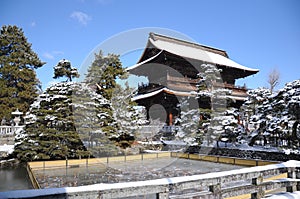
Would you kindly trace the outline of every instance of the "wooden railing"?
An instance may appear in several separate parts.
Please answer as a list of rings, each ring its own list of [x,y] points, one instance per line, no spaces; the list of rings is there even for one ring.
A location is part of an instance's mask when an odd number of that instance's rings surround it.
[[[197,84],[199,83],[200,79],[194,79],[186,77],[175,77],[168,74],[166,77],[163,77],[154,82],[151,82],[147,84],[142,84],[138,86],[138,93],[141,94],[148,93],[162,88],[166,86],[167,87],[174,90],[185,91],[196,91],[197,89]],[[218,88],[222,88],[231,90],[233,96],[247,96],[246,91],[247,93],[247,88],[244,86],[238,86],[224,82],[225,83],[220,83],[216,82],[215,84],[214,82],[214,87]]]
[[[23,198],[27,197],[42,198],[71,198],[78,199],[83,197],[86,198],[126,198],[147,195],[158,199],[175,198],[210,198],[212,199],[239,196],[245,194],[251,194],[251,198],[262,198],[267,190],[273,190],[273,192],[281,188],[285,188],[289,192],[296,190],[300,190],[300,172],[299,174],[300,165],[300,161],[289,161],[284,163],[262,166],[241,169],[228,171],[189,176],[169,178],[145,181],[108,184],[96,184],[88,186],[84,186],[71,188],[64,188],[33,190],[28,190],[5,192],[0,192],[0,198]],[[266,178],[279,175],[287,172],[287,178],[266,181]]]
[[[0,136],[3,135],[14,135],[17,130],[24,128],[24,126],[0,126]]]

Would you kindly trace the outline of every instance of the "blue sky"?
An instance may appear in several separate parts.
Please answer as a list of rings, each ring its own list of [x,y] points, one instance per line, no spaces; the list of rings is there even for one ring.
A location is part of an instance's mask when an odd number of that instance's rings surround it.
[[[90,53],[110,38],[123,32],[137,28],[142,29],[146,27],[156,27],[176,31],[181,34],[200,44],[207,45],[226,50],[232,60],[248,67],[261,69],[258,74],[238,81],[240,85],[246,84],[249,88],[255,88],[267,85],[267,77],[271,70],[275,68],[281,73],[281,83],[279,87],[283,87],[285,83],[300,78],[300,1],[296,0],[193,0],[189,1],[169,0],[155,0],[149,1],[129,0],[10,0],[1,0],[0,5],[0,25],[16,25],[22,28],[33,49],[39,56],[41,60],[47,62],[43,67],[37,70],[38,77],[42,82],[44,88],[52,82],[53,68],[61,58],[70,60],[72,65],[80,69]],[[134,64],[138,59],[141,51],[121,56],[124,66]],[[147,33],[145,33],[144,40],[146,46]]]

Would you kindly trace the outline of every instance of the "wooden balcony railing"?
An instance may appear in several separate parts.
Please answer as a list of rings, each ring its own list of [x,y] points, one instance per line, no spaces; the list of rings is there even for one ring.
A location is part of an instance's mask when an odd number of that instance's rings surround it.
[[[141,94],[152,92],[161,88],[165,87],[178,91],[188,91],[186,92],[192,91],[196,91],[197,89],[197,85],[202,80],[199,78],[195,79],[187,77],[177,77],[167,74],[167,76],[159,79],[154,82],[150,82],[149,84],[143,84],[139,85],[138,89],[138,93]],[[215,84],[214,82],[214,86],[218,88],[222,88],[227,89],[232,91],[232,95],[235,96],[247,96],[246,91],[247,93],[247,88],[244,86],[237,86],[230,84],[226,83],[220,83],[216,82]]]

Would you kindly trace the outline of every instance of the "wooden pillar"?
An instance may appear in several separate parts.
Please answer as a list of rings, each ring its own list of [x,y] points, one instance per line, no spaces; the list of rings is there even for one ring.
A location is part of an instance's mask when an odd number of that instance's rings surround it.
[[[150,118],[149,112],[150,108],[149,107],[151,106],[146,106],[146,119],[149,120]]]
[[[173,124],[173,116],[171,112],[169,114],[169,126],[172,126]]]

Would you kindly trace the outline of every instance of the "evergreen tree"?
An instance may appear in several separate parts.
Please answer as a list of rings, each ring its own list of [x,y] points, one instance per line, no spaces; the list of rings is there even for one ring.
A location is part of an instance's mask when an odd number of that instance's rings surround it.
[[[87,157],[92,154],[95,156],[102,154],[108,155],[112,153],[116,154],[117,148],[109,140],[103,130],[111,125],[107,122],[113,120],[106,111],[110,109],[110,103],[100,95],[96,94],[93,90],[83,83],[77,83],[69,82],[67,83],[58,83],[50,87],[42,94],[38,98],[31,106],[30,110],[25,117],[26,121],[26,125],[23,132],[19,132],[16,137],[15,154],[18,159],[25,161],[52,159],[59,159]],[[85,148],[88,147],[90,151]]]
[[[300,144],[300,127],[299,123],[300,117],[299,105],[300,99],[299,97],[300,93],[300,80],[296,80],[286,84],[284,88],[280,89],[278,93],[272,95],[269,89],[260,88],[249,91],[249,97],[242,107],[242,111],[249,117],[250,135],[251,138],[249,142],[250,146],[257,144],[266,145],[274,147],[280,147],[297,148]]]
[[[72,79],[73,78],[77,78],[79,77],[79,73],[78,73],[77,69],[71,66],[71,62],[67,60],[63,59],[64,60],[60,60],[58,64],[54,67],[54,76],[53,78],[57,79],[57,78],[65,76],[68,78],[67,81],[69,80],[71,83]]]
[[[221,70],[215,66],[211,64],[202,64],[200,68],[200,72],[198,75],[200,80],[197,86],[198,88],[197,94],[197,98],[202,102],[208,102],[207,106],[201,107],[200,105],[200,124],[202,124],[200,127],[200,132],[205,133],[207,146],[208,145],[214,144],[215,141],[219,139],[220,136],[224,129],[221,119],[227,107],[227,95],[231,92],[228,90],[223,88],[223,84],[222,79],[220,75]],[[207,123],[209,122],[211,123],[208,126]]]
[[[127,81],[124,86],[117,84],[113,92],[113,95],[111,100],[113,109],[113,114],[116,121],[118,125],[118,133],[110,139],[116,141],[117,145],[123,148],[130,147],[137,136],[141,125],[145,124],[148,122],[145,118],[145,115],[135,102],[132,102],[131,99],[134,94],[134,89],[129,87]]]
[[[118,55],[110,54],[106,56],[103,55],[102,50],[97,54],[95,54],[95,59],[92,64],[89,68],[84,81],[91,87],[95,88],[96,92],[111,102],[112,105],[111,110],[107,112],[110,116],[114,118],[114,122],[110,123],[112,124],[103,129],[105,133],[109,140],[114,141],[117,146],[124,148],[129,147],[134,140],[134,131],[133,124],[136,119],[133,117],[136,117],[134,113],[133,103],[130,100],[132,91],[127,85],[125,89],[118,85],[116,81],[117,78],[124,78],[126,74]]]
[[[40,87],[40,83],[36,76],[35,69],[36,69],[44,65],[45,63],[41,61],[36,53],[32,50],[31,45],[27,40],[27,38],[25,37],[22,29],[16,26],[12,26],[3,26],[0,33],[0,119],[5,117],[8,121],[11,117],[11,112],[17,109],[23,112],[28,111],[30,105],[34,100],[36,96],[37,98],[38,87]]]
[[[179,129],[175,136],[178,139],[182,140],[188,145],[192,145],[196,144],[201,145],[202,143],[203,133],[200,129],[200,119],[199,110],[197,109],[190,109],[189,106],[189,98],[184,97],[178,107],[180,110],[180,117],[179,117],[175,119],[175,123],[179,128]]]
[[[221,69],[219,69],[215,66],[211,64],[202,64],[200,68],[200,73],[197,75],[200,77],[200,81],[199,81],[197,86],[198,88],[197,96],[199,99],[204,98],[204,102],[208,98],[210,102],[208,107],[213,111],[216,112],[222,112],[226,110],[227,104],[227,97],[225,97],[231,93],[228,89],[224,89],[223,82],[223,81],[220,75]]]
[[[84,144],[92,154],[93,156],[97,157],[117,155],[119,150],[111,139],[117,132],[117,124],[113,115],[113,111],[112,106],[110,101],[106,99],[101,95],[96,93],[94,89],[84,83],[80,84],[81,89],[77,89],[76,91],[73,91],[72,102],[73,106],[74,122],[78,133]]]
[[[116,87],[116,79],[124,75],[125,73],[124,69],[122,68],[122,64],[119,58],[119,55],[111,54],[107,54],[109,55],[105,56],[103,54],[101,50],[98,54],[95,54],[95,59],[92,64],[89,68],[85,78],[85,82],[90,85],[97,88],[97,93],[102,95],[104,97],[109,100],[112,98],[113,92],[113,91]]]

